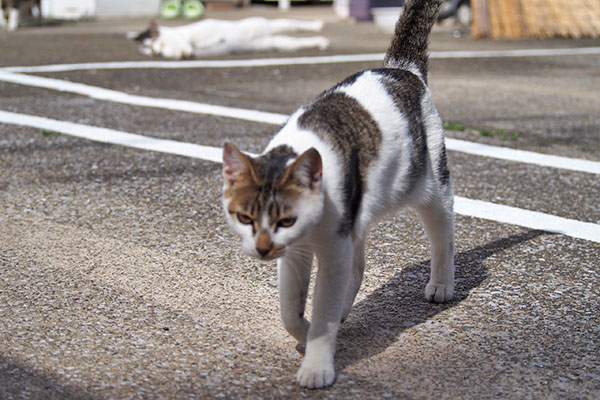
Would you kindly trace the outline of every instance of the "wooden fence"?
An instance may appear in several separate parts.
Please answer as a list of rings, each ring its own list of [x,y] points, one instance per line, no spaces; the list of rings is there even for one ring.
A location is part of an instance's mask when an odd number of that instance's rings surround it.
[[[498,39],[538,38],[567,37],[575,38],[586,37],[600,38],[600,0],[471,0],[473,20],[471,30],[473,36],[478,38],[487,37]]]

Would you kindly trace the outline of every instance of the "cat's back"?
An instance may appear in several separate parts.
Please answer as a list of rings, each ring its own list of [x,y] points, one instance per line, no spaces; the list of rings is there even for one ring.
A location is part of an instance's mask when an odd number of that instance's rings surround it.
[[[426,134],[423,124],[427,111],[422,105],[430,103],[429,92],[424,82],[416,72],[398,69],[381,68],[362,71],[351,76],[320,95],[311,103],[301,108],[291,117],[274,142],[285,142],[293,147],[297,143],[299,152],[305,150],[307,146],[320,147],[310,141],[320,140],[337,155],[341,163],[346,164],[356,161],[361,173],[365,175],[368,168],[382,151],[401,151],[407,140],[415,139]]]
[[[344,211],[344,229],[351,229],[358,216],[364,195],[378,198],[391,197],[393,193],[409,193],[415,186],[422,173],[428,169],[428,131],[432,130],[427,117],[432,111],[426,106],[431,104],[429,92],[418,71],[382,68],[363,71],[353,75],[321,94],[313,102],[298,110],[274,139],[268,149],[280,144],[286,144],[300,152],[314,146],[322,155],[324,180],[334,199]],[[390,202],[380,201],[383,207]]]

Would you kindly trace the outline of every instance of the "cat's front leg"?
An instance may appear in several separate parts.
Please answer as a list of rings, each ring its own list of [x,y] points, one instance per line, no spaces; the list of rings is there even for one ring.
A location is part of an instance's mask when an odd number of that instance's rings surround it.
[[[20,18],[20,12],[18,8],[11,7],[9,8],[8,9],[8,15],[7,30],[9,31],[13,31],[17,29],[19,24]]]
[[[278,260],[278,280],[280,299],[280,312],[284,327],[301,345],[305,345],[307,334],[309,327],[309,323],[304,316],[305,307],[310,280],[310,276],[313,258],[313,253],[300,249],[290,249],[289,254],[283,257]]]
[[[318,252],[319,266],[313,299],[313,308],[312,319],[308,333],[305,356],[296,377],[298,384],[308,388],[320,388],[332,385],[335,379],[334,360],[335,347],[337,334],[344,307],[346,292],[351,271],[353,253],[351,237],[347,236],[339,239],[333,244],[328,245],[328,249],[324,249]]]
[[[353,263],[352,272],[350,277],[344,305],[344,309],[342,315],[341,322],[344,322],[348,316],[352,308],[353,304],[362,282],[365,266],[364,251],[365,243],[364,239],[354,238],[353,243]]]
[[[2,1],[0,0],[0,28],[5,28],[7,25],[7,20],[5,16],[4,12],[1,6],[2,6]]]

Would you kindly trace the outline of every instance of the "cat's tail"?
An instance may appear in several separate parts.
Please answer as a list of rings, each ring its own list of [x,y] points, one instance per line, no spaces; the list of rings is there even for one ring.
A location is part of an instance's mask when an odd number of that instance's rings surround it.
[[[427,80],[428,60],[428,49],[429,35],[438,13],[441,4],[444,0],[407,0],[404,5],[402,14],[397,22],[393,38],[384,60],[384,66],[387,68],[396,68],[417,69],[425,81]]]

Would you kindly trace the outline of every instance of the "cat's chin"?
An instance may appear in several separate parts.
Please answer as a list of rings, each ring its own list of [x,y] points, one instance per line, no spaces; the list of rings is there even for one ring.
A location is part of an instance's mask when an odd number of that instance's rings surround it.
[[[263,256],[257,254],[253,256],[258,259],[258,260],[266,263],[272,261],[276,260],[280,257],[282,257],[285,253],[285,249],[281,249],[280,251],[276,251]]]
[[[261,262],[266,263],[273,261],[285,255],[285,248],[281,248],[271,252],[265,255],[261,255],[255,252],[246,252],[246,254],[255,259]]]
[[[254,256],[257,260],[263,263],[269,263],[275,260],[281,256]]]

